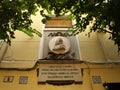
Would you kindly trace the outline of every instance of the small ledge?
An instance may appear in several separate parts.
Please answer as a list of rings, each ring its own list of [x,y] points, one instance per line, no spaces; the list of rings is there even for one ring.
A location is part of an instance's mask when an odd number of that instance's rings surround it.
[[[26,60],[28,61],[24,60],[26,61],[21,60],[17,60],[15,61],[1,61],[0,64],[0,69],[30,69],[34,68],[34,67],[36,63],[36,61],[34,61]]]

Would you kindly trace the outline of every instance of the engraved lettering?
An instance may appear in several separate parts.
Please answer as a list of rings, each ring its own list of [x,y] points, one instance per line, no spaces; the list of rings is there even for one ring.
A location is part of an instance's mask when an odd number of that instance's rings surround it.
[[[50,37],[57,36],[62,36],[67,37],[68,36],[72,36],[72,32],[71,34],[69,33],[56,32],[48,34],[48,37],[52,36]]]

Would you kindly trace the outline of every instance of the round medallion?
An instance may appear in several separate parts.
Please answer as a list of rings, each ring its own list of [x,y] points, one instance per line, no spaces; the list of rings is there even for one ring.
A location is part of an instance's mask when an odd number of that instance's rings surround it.
[[[49,42],[49,47],[50,51],[56,54],[64,54],[68,52],[70,48],[70,41],[65,37],[59,36],[55,36],[57,37],[53,37]]]

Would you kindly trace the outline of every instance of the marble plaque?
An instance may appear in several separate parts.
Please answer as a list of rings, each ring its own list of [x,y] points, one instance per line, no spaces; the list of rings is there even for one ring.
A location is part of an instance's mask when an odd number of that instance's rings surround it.
[[[41,42],[40,54],[39,59],[42,60],[75,60],[80,61],[81,57],[80,56],[79,45],[77,40],[77,36],[73,36],[69,35],[70,36],[65,36],[65,32],[61,31],[55,32],[57,31],[53,31],[47,32],[47,31],[43,33],[44,36],[42,44]],[[64,53],[64,50],[63,53],[58,54],[57,52],[57,54],[51,51],[49,45],[51,43],[51,39],[53,42],[53,40],[57,38],[57,37],[61,37],[67,39],[69,41],[69,45],[68,43],[64,46],[68,46],[68,50],[67,48]]]
[[[82,72],[81,74],[82,69],[78,66],[74,64],[40,64],[39,71],[39,78],[38,83],[44,83],[59,84],[63,84],[78,83],[82,83]]]

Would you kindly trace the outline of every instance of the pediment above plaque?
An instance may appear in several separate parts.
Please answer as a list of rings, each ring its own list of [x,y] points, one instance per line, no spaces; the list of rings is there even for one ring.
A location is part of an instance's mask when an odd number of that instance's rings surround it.
[[[72,20],[71,19],[67,19],[66,20],[67,16],[63,16],[57,17],[53,15],[49,17],[51,17],[51,20],[46,21],[45,26],[45,28],[68,28],[72,27]]]

